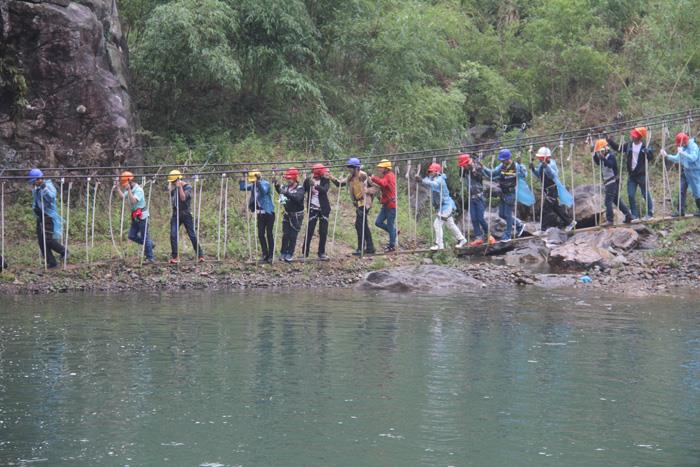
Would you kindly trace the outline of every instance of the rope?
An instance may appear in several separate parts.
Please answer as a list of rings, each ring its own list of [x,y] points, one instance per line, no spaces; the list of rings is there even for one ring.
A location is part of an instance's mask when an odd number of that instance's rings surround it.
[[[574,162],[573,158],[574,142],[570,142],[569,155],[568,159],[571,161],[571,183],[572,205],[572,216],[574,223],[574,227],[575,229],[576,215],[575,188],[574,169]],[[565,179],[566,174],[562,171],[563,176]]]
[[[90,204],[90,185],[91,179],[89,178],[87,179],[86,198],[86,203],[85,226],[85,251],[86,261],[89,265],[90,260],[89,255],[89,226]]]
[[[360,249],[360,257],[364,259],[365,245],[365,233],[367,217],[368,213],[367,206],[367,195],[366,191],[369,183],[371,183],[370,179],[368,174],[364,183],[363,190],[363,203],[362,207],[363,211],[362,226],[361,242]],[[359,172],[357,176],[359,177]]]
[[[337,195],[335,211],[335,215],[333,225],[332,237],[331,250],[331,254],[334,255],[335,253],[335,244],[336,244],[335,240],[337,224],[339,212],[340,202],[341,191],[342,191],[340,184],[337,188]]]
[[[175,192],[175,197],[176,219],[176,258],[180,259],[179,258],[180,236],[180,209],[179,211],[180,197],[179,188],[175,182],[173,188]],[[168,204],[172,205],[172,193],[168,192],[169,197]],[[196,257],[196,251],[195,254]]]
[[[471,221],[471,175],[468,171],[467,176],[468,185],[467,204],[467,214]],[[470,242],[470,229],[466,229],[467,241]],[[467,169],[470,170],[472,169]]]
[[[254,239],[257,234],[258,230],[258,208],[257,210],[258,194],[256,189],[257,181],[256,179],[256,183],[253,187],[251,191],[251,196],[253,199],[254,210],[252,214],[253,222],[253,230],[252,235]],[[253,242],[254,250],[254,256],[258,256],[258,247],[262,248],[262,245],[259,245],[259,242]]]
[[[120,242],[123,242],[123,234],[124,220],[125,208],[126,200],[126,196],[125,196],[123,197],[122,198],[121,210],[120,219]]]
[[[2,182],[0,189],[0,270],[4,269],[5,253],[5,182]]]
[[[312,196],[311,193],[312,185],[309,181],[309,192],[307,193],[307,197],[305,221],[306,221],[305,234],[303,238],[302,253],[303,256],[302,260],[306,258],[311,253],[306,249],[310,250],[310,239],[308,238],[309,234],[310,218],[310,208]],[[306,174],[304,171],[303,176],[303,180],[307,181]],[[309,243],[309,245],[307,249],[307,239]]]
[[[491,213],[492,205],[493,180],[493,176],[494,164],[495,152],[491,158],[491,169],[489,172],[489,177],[490,181],[489,186],[489,194],[488,211],[489,215],[488,226],[487,239],[491,234],[492,230],[491,225],[492,227],[492,217]],[[481,153],[480,156],[481,159]],[[533,216],[534,218],[534,213]]]
[[[46,270],[48,269],[47,256],[46,231],[45,218],[45,210],[44,199],[43,194],[39,191],[41,199],[41,212],[42,210],[41,226],[43,242],[43,249],[44,269]]]
[[[95,218],[96,205],[97,191],[100,184],[100,183],[101,182],[97,181],[94,188],[93,199],[92,211],[91,228],[91,248],[94,248]]]
[[[220,181],[220,194],[218,216],[217,241],[217,260],[221,260],[221,234],[222,212],[223,208],[224,186],[224,182],[226,175],[222,174]]]
[[[649,202],[651,199],[651,195],[649,191],[650,187],[649,179],[648,164],[648,158],[646,153],[644,160],[645,166],[645,194],[644,198],[645,206],[645,217],[649,218]],[[647,131],[646,143],[647,153],[650,153],[651,130]]]
[[[395,188],[394,186],[395,196],[396,212],[395,219],[394,228],[396,235],[396,243],[395,245],[396,251],[399,251],[399,238],[398,240],[399,232],[399,226],[398,222],[399,218],[399,201],[398,191],[399,169],[398,164],[395,169]]]
[[[540,231],[543,231],[543,216],[544,196],[545,174],[543,164],[541,161],[540,166],[541,173],[540,174],[541,191],[540,210]]]
[[[150,206],[152,190],[153,185],[155,182],[155,177],[149,184],[149,186],[146,210],[148,211],[149,215],[145,220],[146,224],[145,224],[143,240],[141,251],[140,266],[142,266],[145,254],[146,245],[148,237],[149,226],[151,217],[150,216]]]
[[[229,191],[228,193],[229,178],[227,177],[225,178],[224,195],[224,231],[223,254],[223,258],[225,259],[227,255],[228,241],[228,197]]]
[[[198,176],[195,176],[193,183],[193,192],[191,201],[193,206],[192,210],[193,220],[193,227],[195,230],[195,238],[197,245],[194,254],[194,263],[197,264],[199,255],[199,247],[198,230],[196,227],[199,217],[198,218],[197,206],[198,194],[197,190]]]
[[[63,176],[60,180],[60,193],[59,212],[59,216],[62,220],[63,216],[63,188],[65,179]]]
[[[663,212],[665,216],[667,212],[667,205],[666,203],[668,194],[667,190],[668,180],[668,176],[667,171],[666,162],[665,158],[661,157],[662,168],[663,202]],[[665,149],[666,138],[667,134],[666,135],[667,129],[665,125],[662,127],[661,140],[661,148]]]
[[[66,219],[65,234],[64,243],[65,241],[64,248],[65,253],[64,256],[64,264],[63,266],[65,270],[67,265],[68,251],[69,228],[70,222],[70,205],[71,193],[73,182],[69,182],[68,187],[68,191],[66,207]]]
[[[534,192],[533,174],[531,170],[528,170],[528,187],[533,194]],[[532,157],[533,147],[531,144],[528,149],[528,167],[532,162]],[[536,221],[535,202],[531,206],[531,215],[534,223]]]
[[[113,219],[112,212],[113,196],[116,186],[113,185],[110,191],[108,206],[109,229],[112,245],[117,254],[121,257],[121,253],[117,247],[113,229]]]
[[[280,245],[279,240],[279,233],[280,225],[283,220],[283,209],[280,200],[279,193],[277,199],[277,213],[279,214],[279,218],[276,218],[275,227],[274,240],[274,244],[276,248]],[[272,250],[271,255],[271,263],[274,264],[275,253]]]
[[[618,183],[617,209],[619,212],[620,208],[621,194],[622,190],[623,182],[624,171],[622,166],[623,162],[623,158],[621,156],[620,160],[620,164],[618,167],[619,177],[617,181]],[[623,133],[620,137],[620,142],[618,147],[621,155],[622,156],[624,142],[625,138]]]
[[[203,250],[200,245],[201,237],[200,238],[201,205],[203,197],[203,189],[204,179],[201,180],[199,191],[198,200],[196,208],[197,218],[195,235],[197,240],[197,249],[196,256],[198,262],[198,257],[201,250],[203,254]]]
[[[415,197],[414,204],[415,202],[414,211],[414,243],[417,248],[417,239],[418,219],[419,197],[420,185],[416,184]],[[419,176],[421,168],[420,164],[417,164],[416,176]]]

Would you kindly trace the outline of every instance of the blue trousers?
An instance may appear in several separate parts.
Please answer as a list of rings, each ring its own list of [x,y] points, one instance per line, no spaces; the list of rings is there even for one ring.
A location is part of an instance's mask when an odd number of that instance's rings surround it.
[[[643,176],[631,177],[627,180],[627,190],[630,207],[633,217],[640,218],[640,214],[636,199],[636,192],[638,187],[645,200],[648,212],[648,215],[653,217],[653,201],[651,195],[651,193],[647,192],[645,179]]]
[[[485,206],[483,198],[480,196],[475,196],[470,199],[469,211],[473,229],[476,238],[484,239],[484,237],[489,230],[488,224],[485,220]]]
[[[513,228],[513,224],[519,230],[522,224],[514,215],[515,201],[515,193],[503,194],[499,206],[499,217],[506,221],[506,228],[502,238],[502,240],[506,240],[512,238]]]
[[[148,232],[148,219],[143,220],[139,219],[132,219],[131,225],[128,234],[128,239],[137,243],[143,246],[145,238],[145,255],[146,259],[154,259],[153,250],[153,245]]]
[[[396,208],[389,208],[384,205],[383,204],[375,221],[375,225],[389,234],[389,247],[395,247],[397,234],[395,225],[396,215]]]

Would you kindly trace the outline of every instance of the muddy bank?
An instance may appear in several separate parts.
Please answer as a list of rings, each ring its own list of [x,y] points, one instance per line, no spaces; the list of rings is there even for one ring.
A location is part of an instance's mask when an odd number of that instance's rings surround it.
[[[177,266],[162,264],[139,267],[135,264],[119,261],[63,270],[44,270],[27,268],[9,269],[0,275],[0,294],[44,294],[83,291],[112,293],[142,291],[156,291],[200,289],[343,288],[356,286],[370,272],[393,268],[445,263],[445,265],[460,271],[473,280],[464,285],[465,288],[491,289],[488,293],[495,293],[492,289],[504,286],[605,289],[614,294],[641,295],[698,289],[700,285],[700,252],[688,253],[674,257],[655,258],[642,252],[628,253],[624,263],[609,269],[595,268],[586,272],[564,272],[548,271],[537,265],[509,265],[485,258],[469,260],[450,258],[446,261],[430,255],[401,255],[360,259],[344,258],[336,261],[265,265],[227,263],[181,264]],[[582,283],[581,278],[587,274],[591,279],[591,283]]]

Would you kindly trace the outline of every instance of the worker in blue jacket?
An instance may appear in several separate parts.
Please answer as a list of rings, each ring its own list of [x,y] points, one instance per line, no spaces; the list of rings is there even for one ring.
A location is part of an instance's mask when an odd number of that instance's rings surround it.
[[[543,219],[549,213],[555,214],[566,227],[565,230],[570,231],[575,227],[576,223],[569,214],[566,208],[571,208],[573,204],[573,197],[559,178],[559,172],[556,162],[551,156],[551,150],[546,147],[541,147],[537,152],[536,157],[540,164],[536,167],[532,162],[530,167],[535,177],[539,180],[542,185],[543,196],[542,203]],[[543,228],[548,227],[543,224]]]
[[[261,172],[257,171],[251,171],[247,173],[246,180],[239,180],[239,187],[241,191],[250,191],[251,193],[248,204],[248,208],[250,212],[256,215],[258,240],[261,246],[262,256],[261,260],[264,262],[272,262],[274,253],[274,227],[275,219],[274,204],[272,200],[271,184],[263,178]]]
[[[33,205],[33,209],[36,219],[36,234],[42,257],[45,258],[47,267],[54,268],[59,266],[52,252],[55,252],[59,254],[62,259],[65,256],[66,252],[61,242],[62,232],[62,220],[56,209],[56,203],[57,191],[51,180],[45,179],[43,173],[40,169],[34,168],[29,171],[28,176],[28,181],[32,187]]]
[[[675,138],[675,142],[677,149],[677,153],[673,155],[668,155],[663,148],[660,152],[661,155],[672,162],[681,164],[680,201],[679,215],[685,215],[685,205],[687,189],[690,187],[698,209],[695,216],[700,216],[700,152],[697,144],[694,138],[690,138],[686,133],[678,133]]]
[[[443,227],[445,222],[458,241],[457,248],[462,248],[468,242],[455,223],[453,214],[456,210],[456,204],[450,195],[446,180],[446,176],[442,172],[442,166],[438,163],[433,163],[429,165],[427,176],[423,178],[417,175],[415,179],[431,190],[431,201],[436,210],[436,217],[433,224],[436,244],[431,247],[431,250],[440,250],[444,249],[444,236]]]

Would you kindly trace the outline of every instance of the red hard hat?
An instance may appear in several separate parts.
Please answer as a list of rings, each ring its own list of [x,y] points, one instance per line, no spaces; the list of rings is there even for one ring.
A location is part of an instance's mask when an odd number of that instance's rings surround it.
[[[675,138],[675,142],[676,146],[683,146],[683,147],[687,145],[689,141],[689,136],[685,133],[682,132],[677,134]]]
[[[317,163],[312,166],[312,171],[314,176],[316,177],[320,177],[324,175],[328,170],[322,163]]]
[[[288,180],[297,180],[299,173],[297,169],[293,167],[292,167],[288,169],[287,169],[284,175],[284,178]]]
[[[442,166],[438,163],[431,163],[428,168],[428,172],[432,172],[439,173],[442,171]]]
[[[471,160],[470,155],[465,153],[466,154],[460,154],[458,157],[458,163],[459,167],[464,167],[470,164]]]
[[[634,139],[634,138],[638,138],[640,139],[643,137],[639,130],[636,128],[630,131],[630,137]]]

